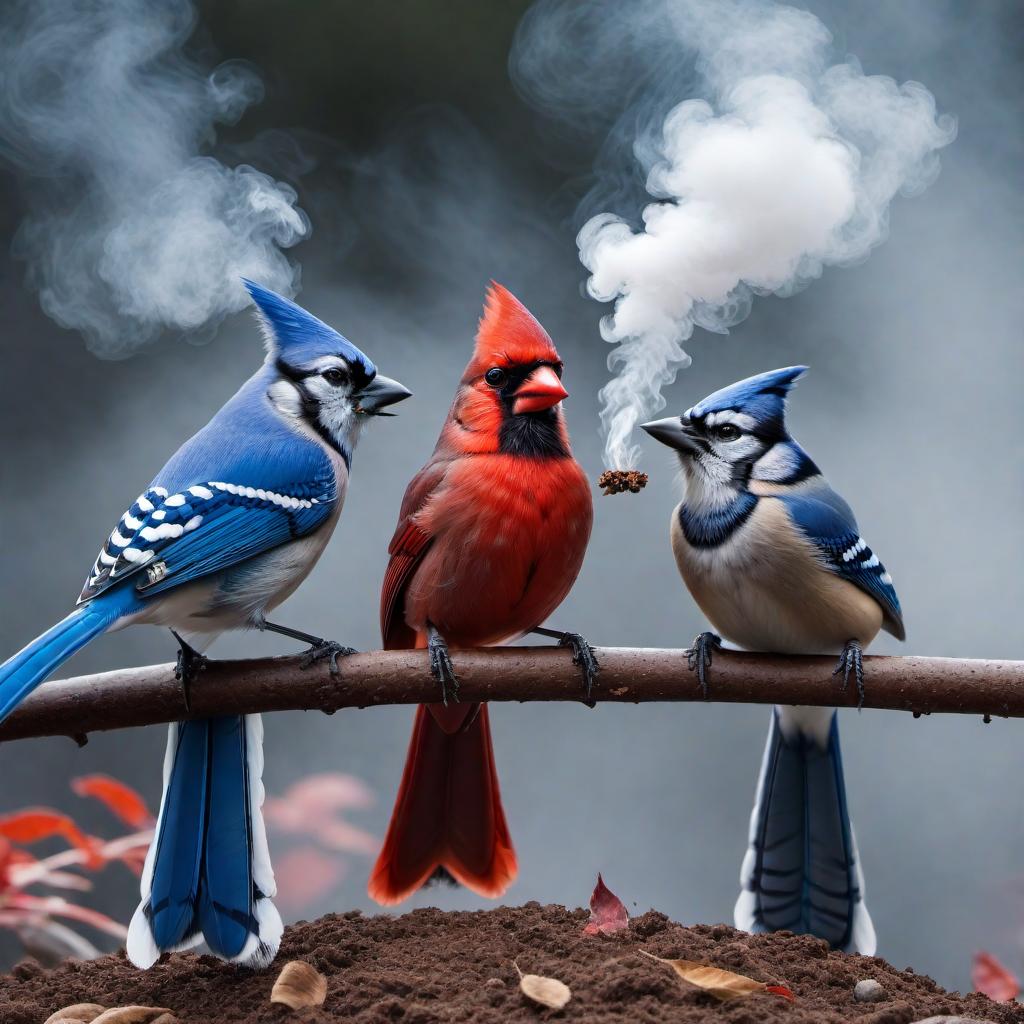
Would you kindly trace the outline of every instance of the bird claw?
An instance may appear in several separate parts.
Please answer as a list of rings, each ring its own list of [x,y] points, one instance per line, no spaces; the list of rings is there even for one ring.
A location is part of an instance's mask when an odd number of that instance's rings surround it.
[[[208,658],[194,649],[176,632],[172,630],[172,634],[179,644],[175,668],[175,678],[180,682],[183,702],[187,712],[191,712],[191,686],[197,679],[200,673],[205,670],[209,662]]]
[[[589,707],[594,707],[595,703],[591,698],[593,687],[600,668],[593,646],[579,633],[564,632],[558,640],[558,646],[568,648],[572,651],[574,664],[580,667],[582,673],[585,696],[585,702]]]
[[[431,672],[441,687],[443,705],[447,707],[449,702],[458,703],[459,682],[445,640],[435,631],[431,631],[428,640],[428,650]]]
[[[709,700],[708,672],[711,666],[714,652],[722,649],[722,638],[709,630],[699,634],[694,640],[692,646],[685,651],[689,670],[696,673],[704,700]]]
[[[862,653],[862,646],[858,640],[853,639],[847,642],[842,651],[832,675],[836,676],[842,674],[842,682],[841,687],[843,691],[847,689],[851,672],[855,675],[858,697],[858,710],[862,709],[865,698],[864,675]]]
[[[355,649],[330,640],[317,639],[304,654],[298,668],[305,670],[323,659],[328,658],[331,676],[335,676],[339,674],[337,662],[338,657],[346,657],[359,652]]]

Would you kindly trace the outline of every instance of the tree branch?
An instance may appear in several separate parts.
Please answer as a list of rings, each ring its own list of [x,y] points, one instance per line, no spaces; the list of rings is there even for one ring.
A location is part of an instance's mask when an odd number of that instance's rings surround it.
[[[191,688],[192,712],[185,715],[181,690],[170,664],[120,670],[43,684],[0,728],[0,741],[51,735],[69,735],[81,741],[91,732],[220,715],[304,709],[332,713],[338,709],[437,701],[440,689],[429,674],[425,651],[373,651],[339,659],[340,674],[332,677],[325,662],[303,671],[299,657],[211,662]],[[865,658],[866,707],[907,711],[917,714],[955,713],[1024,718],[1024,662],[878,656]],[[717,651],[710,673],[710,700],[720,702],[856,707],[857,697],[854,686],[844,691],[831,673],[836,660],[831,657],[790,657]],[[452,652],[463,701],[577,701],[583,698],[581,675],[568,650],[555,647],[513,647]],[[597,648],[601,669],[592,698],[599,702],[701,701],[702,696],[694,674],[688,670],[685,651],[668,649]]]

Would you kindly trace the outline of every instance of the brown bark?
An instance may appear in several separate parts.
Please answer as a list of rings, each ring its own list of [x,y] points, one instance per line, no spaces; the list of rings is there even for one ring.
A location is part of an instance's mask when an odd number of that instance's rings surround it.
[[[120,670],[43,684],[0,728],[0,741],[48,735],[67,735],[81,740],[87,733],[214,715],[303,709],[323,711],[438,700],[439,690],[428,671],[425,651],[372,651],[339,660],[339,674],[332,677],[326,663],[302,670],[297,657],[235,661],[211,661],[192,687],[192,713],[185,714],[180,687],[169,664]],[[866,707],[920,713],[957,713],[1024,718],[1024,662],[916,657],[865,657]],[[716,653],[710,672],[710,700],[720,702],[838,706],[857,706],[855,686],[844,691],[831,673],[835,663],[832,657],[785,657],[724,651]],[[567,650],[554,647],[517,647],[452,652],[460,683],[460,699],[476,701],[582,700],[582,679]],[[600,702],[699,701],[703,698],[684,651],[668,649],[597,648],[601,668],[592,698]]]

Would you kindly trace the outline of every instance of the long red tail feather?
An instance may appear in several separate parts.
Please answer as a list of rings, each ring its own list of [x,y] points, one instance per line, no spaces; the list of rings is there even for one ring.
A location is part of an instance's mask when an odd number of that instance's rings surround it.
[[[401,902],[426,883],[439,867],[445,869],[456,881],[484,897],[495,898],[503,894],[517,874],[517,864],[501,802],[486,705],[422,705],[418,708],[406,763],[388,832],[368,885],[369,896],[385,906]]]

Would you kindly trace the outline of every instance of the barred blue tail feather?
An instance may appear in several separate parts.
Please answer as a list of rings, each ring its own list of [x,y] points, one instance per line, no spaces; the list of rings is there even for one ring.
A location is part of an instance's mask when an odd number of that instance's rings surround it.
[[[159,828],[154,837],[156,852],[152,873],[149,916],[154,941],[160,949],[176,948],[191,939],[198,931],[196,916],[207,808],[209,757],[209,721],[182,722],[173,728],[175,744],[171,772],[166,785]]]
[[[5,662],[0,668],[0,721],[4,720],[32,691],[63,663],[97,636],[137,607],[138,602],[133,592],[120,590],[78,608]]]
[[[751,823],[749,846],[741,873],[742,890],[735,909],[736,927],[753,932],[785,930],[825,938],[833,948],[872,956],[877,946],[874,929],[864,901],[863,879],[847,807],[836,714],[832,709],[776,707],[773,712]]]
[[[154,839],[142,876],[141,901],[129,927],[127,954],[136,967],[149,968],[163,952],[189,948],[204,941],[213,953],[226,960],[255,968],[267,966],[276,954],[284,926],[271,900],[276,891],[261,812],[263,797],[262,721],[258,715],[224,717],[173,724],[170,728],[164,774],[164,793]]]

